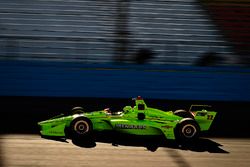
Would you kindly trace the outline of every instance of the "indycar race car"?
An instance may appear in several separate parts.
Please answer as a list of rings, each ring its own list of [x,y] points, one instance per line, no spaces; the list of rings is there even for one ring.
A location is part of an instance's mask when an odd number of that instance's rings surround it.
[[[198,138],[201,131],[208,131],[216,115],[216,112],[207,110],[211,106],[203,105],[192,105],[188,111],[184,110],[168,111],[164,111],[154,108],[148,107],[142,98],[139,96],[134,98],[135,104],[134,106],[125,106],[122,111],[112,112],[108,109],[90,112],[84,112],[81,107],[76,107],[72,109],[72,113],[68,115],[63,114],[38,123],[40,130],[40,134],[44,137],[59,137],[75,139],[91,139],[90,137],[94,132],[109,131],[114,131],[120,133],[132,135],[140,135],[144,136],[153,135],[161,135],[168,139],[176,140],[184,142],[193,141]]]

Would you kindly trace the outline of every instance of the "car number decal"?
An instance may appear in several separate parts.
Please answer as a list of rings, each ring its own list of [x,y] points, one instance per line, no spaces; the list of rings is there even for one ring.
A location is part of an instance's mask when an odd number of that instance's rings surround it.
[[[213,115],[207,115],[207,120],[213,120]]]

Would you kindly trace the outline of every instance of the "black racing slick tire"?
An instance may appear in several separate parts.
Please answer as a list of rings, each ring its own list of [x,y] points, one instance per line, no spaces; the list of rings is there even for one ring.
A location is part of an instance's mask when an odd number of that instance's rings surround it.
[[[86,140],[90,139],[93,129],[93,126],[90,120],[84,117],[79,117],[77,118],[76,118],[71,122],[70,127],[70,135],[72,139],[76,140],[80,139],[82,140]]]
[[[74,114],[80,114],[84,113],[83,108],[81,107],[75,107],[71,109],[71,113]]]
[[[200,127],[199,126],[194,119],[190,118],[184,118],[178,123],[175,129],[175,136],[177,141],[183,143],[193,142],[199,138],[200,131]]]
[[[176,110],[174,113],[174,114],[183,118],[194,118],[194,117],[191,113],[191,112],[185,110],[179,109],[181,110]]]

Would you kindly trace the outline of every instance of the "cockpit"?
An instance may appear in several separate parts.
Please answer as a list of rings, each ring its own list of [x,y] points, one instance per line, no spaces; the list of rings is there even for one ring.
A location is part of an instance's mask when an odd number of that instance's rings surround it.
[[[105,108],[103,111],[108,115],[115,116],[120,116],[124,113],[121,111],[113,111],[109,108]]]
[[[143,97],[138,96],[138,97],[131,99],[135,102],[134,103],[132,106],[125,106],[123,109],[123,111],[114,111],[109,108],[105,108],[103,111],[108,115],[117,116],[122,116],[120,115],[125,114],[131,111],[134,112],[145,112],[143,111],[147,109],[147,106],[142,98]]]

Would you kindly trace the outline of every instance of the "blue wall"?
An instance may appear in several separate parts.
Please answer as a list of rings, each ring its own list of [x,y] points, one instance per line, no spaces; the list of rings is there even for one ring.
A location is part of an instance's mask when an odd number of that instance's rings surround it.
[[[200,100],[223,101],[250,101],[250,69],[221,67],[206,67],[175,66],[137,65],[93,64],[68,63],[28,61],[0,61],[0,96],[34,96],[57,97],[89,97],[112,98],[130,98],[139,95],[147,98],[158,99],[181,100]]]

